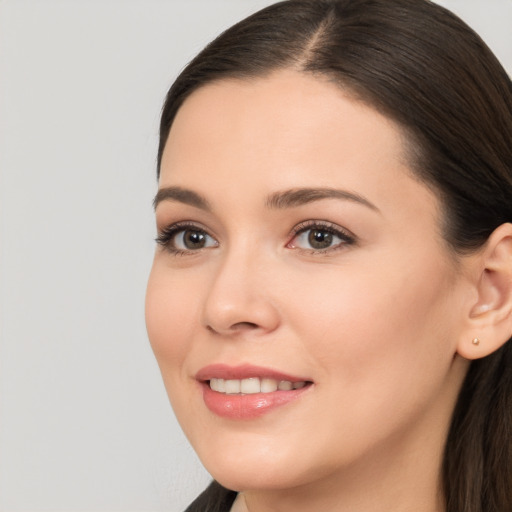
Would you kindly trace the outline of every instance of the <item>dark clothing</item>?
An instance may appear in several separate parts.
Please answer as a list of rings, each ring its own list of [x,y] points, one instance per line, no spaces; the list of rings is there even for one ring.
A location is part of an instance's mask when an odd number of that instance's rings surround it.
[[[229,512],[237,496],[237,492],[226,489],[216,482],[214,480],[189,506],[184,512]]]

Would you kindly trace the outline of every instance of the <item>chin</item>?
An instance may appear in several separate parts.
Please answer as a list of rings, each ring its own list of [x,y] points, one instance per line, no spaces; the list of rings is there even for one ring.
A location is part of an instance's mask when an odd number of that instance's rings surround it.
[[[193,445],[202,463],[213,478],[226,488],[237,491],[248,490],[275,490],[291,488],[306,484],[320,477],[323,468],[319,468],[303,455],[300,448],[301,444],[291,443],[284,437],[276,436],[272,438],[246,432],[244,436],[239,434],[221,436],[212,442],[212,436],[205,436],[201,442]],[[231,440],[226,439],[231,436]]]
[[[289,466],[281,467],[267,461],[261,464],[251,466],[249,463],[245,463],[242,458],[236,465],[227,465],[215,463],[214,467],[210,468],[206,468],[215,480],[228,489],[236,491],[261,490],[271,491],[291,488],[306,484],[309,480],[305,476],[298,474],[295,469],[292,473]]]

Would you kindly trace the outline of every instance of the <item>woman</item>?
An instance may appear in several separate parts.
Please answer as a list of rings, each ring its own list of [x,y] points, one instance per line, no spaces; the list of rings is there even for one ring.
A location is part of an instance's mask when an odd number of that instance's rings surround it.
[[[146,312],[149,337],[179,422],[215,482],[189,507],[188,511],[397,511],[504,512],[512,510],[512,364],[512,171],[512,87],[509,77],[479,37],[450,12],[425,0],[292,0],[269,6],[226,31],[188,65],[170,89],[163,111],[158,161],[159,187],[155,202],[159,242],[148,287]]]

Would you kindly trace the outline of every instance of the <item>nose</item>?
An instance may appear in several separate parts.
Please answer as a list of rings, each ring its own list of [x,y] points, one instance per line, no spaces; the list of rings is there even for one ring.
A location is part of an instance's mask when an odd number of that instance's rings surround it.
[[[204,323],[207,329],[214,333],[226,336],[235,336],[243,333],[247,334],[260,335],[274,331],[278,327],[280,319],[272,288],[272,277],[267,264],[253,254],[242,254],[243,250],[228,255],[220,261],[212,277],[204,305]]]

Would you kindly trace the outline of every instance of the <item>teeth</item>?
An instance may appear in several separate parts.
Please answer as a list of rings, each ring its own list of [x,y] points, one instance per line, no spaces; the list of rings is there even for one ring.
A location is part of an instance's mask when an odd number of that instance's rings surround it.
[[[259,378],[249,378],[241,380],[240,388],[240,392],[244,394],[250,394],[259,393],[261,389],[260,380]]]
[[[267,378],[263,378],[265,379],[261,379],[261,392],[266,393],[272,392],[277,390],[278,385],[276,380]]]
[[[240,393],[241,381],[239,380],[226,380],[225,383],[225,393],[228,394],[236,394]]]
[[[209,380],[210,388],[215,391],[228,394],[244,394],[267,393],[278,391],[289,391],[295,389],[300,389],[307,385],[305,381],[296,382],[284,381],[286,380],[278,381],[274,379],[253,377],[239,380],[237,379],[227,379],[213,378]]]
[[[280,381],[278,385],[278,390],[288,391],[292,389],[293,389],[293,385],[291,382],[287,381]]]
[[[210,380],[210,386],[212,390],[220,392],[225,392],[225,380],[221,379],[214,378]]]

